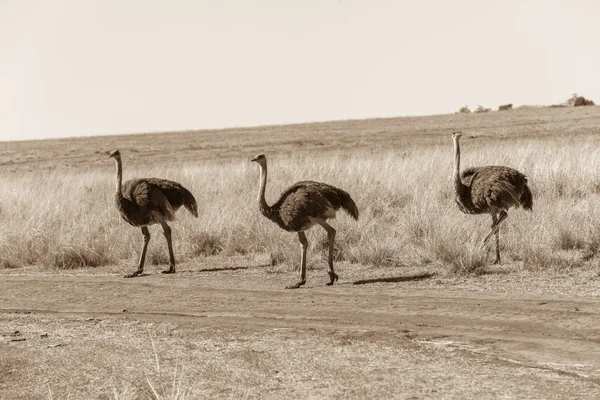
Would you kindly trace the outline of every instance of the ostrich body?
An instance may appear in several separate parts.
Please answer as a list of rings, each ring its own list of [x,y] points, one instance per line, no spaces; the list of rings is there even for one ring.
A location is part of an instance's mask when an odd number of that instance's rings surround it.
[[[500,264],[499,237],[499,225],[507,216],[508,209],[512,207],[522,207],[526,210],[532,210],[533,201],[531,191],[527,184],[527,177],[517,170],[503,166],[494,166],[472,167],[460,172],[460,151],[459,140],[462,135],[461,132],[454,132],[452,136],[454,145],[454,164],[453,175],[455,195],[455,199],[459,209],[466,214],[478,214],[489,213],[492,218],[492,229],[484,239],[484,244],[494,233],[496,241],[496,255],[495,264]]]
[[[149,225],[161,224],[167,242],[169,254],[169,269],[162,272],[166,274],[175,273],[175,261],[172,246],[171,229],[167,222],[173,220],[175,212],[183,205],[194,217],[198,217],[196,200],[192,194],[179,183],[165,179],[151,178],[131,179],[122,184],[122,169],[121,156],[119,150],[113,150],[109,156],[115,159],[117,172],[116,191],[116,205],[123,219],[134,227],[140,227],[144,237],[144,241],[137,270],[125,276],[127,278],[138,276],[143,272],[147,247],[150,239]]]
[[[358,219],[359,213],[357,206],[348,193],[343,190],[327,184],[313,181],[299,181],[284,191],[278,201],[270,207],[265,201],[265,191],[267,179],[267,159],[262,153],[250,161],[259,163],[260,169],[260,175],[258,200],[260,212],[284,230],[298,233],[298,237],[301,244],[301,272],[300,281],[285,288],[294,289],[306,284],[306,259],[308,244],[305,231],[317,224],[321,226],[327,231],[329,244],[328,273],[331,281],[326,285],[333,285],[338,279],[338,275],[334,272],[333,259],[333,249],[336,230],[326,222],[330,219],[335,218],[337,211],[342,207],[353,219]]]

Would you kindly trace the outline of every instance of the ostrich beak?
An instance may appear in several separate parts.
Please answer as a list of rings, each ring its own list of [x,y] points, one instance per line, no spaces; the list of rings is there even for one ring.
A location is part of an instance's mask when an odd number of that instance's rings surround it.
[[[258,161],[258,157],[255,157],[250,160],[252,162],[257,162]]]

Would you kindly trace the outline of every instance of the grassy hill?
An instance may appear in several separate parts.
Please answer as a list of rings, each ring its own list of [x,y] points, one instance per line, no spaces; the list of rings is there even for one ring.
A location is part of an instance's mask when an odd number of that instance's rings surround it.
[[[197,257],[266,254],[275,263],[286,265],[298,263],[299,247],[296,236],[282,231],[259,214],[256,203],[259,170],[248,160],[257,153],[266,153],[270,168],[267,199],[271,204],[283,190],[297,180],[312,179],[331,183],[348,191],[356,201],[362,214],[357,223],[341,213],[333,223],[338,231],[336,251],[338,261],[368,265],[407,266],[421,265],[454,273],[485,272],[490,260],[480,242],[492,223],[489,216],[468,216],[459,212],[454,203],[451,180],[452,156],[451,131],[463,130],[463,166],[499,164],[514,167],[528,175],[534,194],[534,212],[511,211],[502,229],[503,253],[507,268],[592,268],[597,264],[600,241],[600,107],[571,108],[524,108],[502,112],[359,120],[219,130],[76,138],[38,141],[0,142],[0,264],[10,268],[34,264],[46,268],[71,268],[117,264],[134,266],[142,241],[141,233],[122,221],[113,205],[114,165],[105,152],[116,147],[122,150],[125,178],[153,176],[177,180],[194,192],[201,212],[198,221],[180,210],[178,221],[173,224],[175,251],[178,262],[193,262]],[[309,266],[324,265],[326,235],[318,226],[310,231]],[[165,263],[167,251],[159,228],[154,228],[149,250],[150,262]]]
[[[299,151],[322,152],[359,149],[363,150],[400,149],[412,146],[439,145],[448,144],[447,134],[456,129],[464,131],[466,137],[482,139],[488,146],[499,140],[522,138],[537,139],[544,138],[561,139],[600,134],[600,106],[571,108],[521,108],[509,111],[482,113],[337,121],[287,125],[228,129],[68,138],[62,139],[4,142],[0,141],[0,171],[52,169],[66,167],[91,168],[105,165],[105,152],[114,148],[120,148],[130,163],[137,165],[152,165],[162,162],[181,164],[196,160],[222,160],[245,159],[258,152],[291,154]]]

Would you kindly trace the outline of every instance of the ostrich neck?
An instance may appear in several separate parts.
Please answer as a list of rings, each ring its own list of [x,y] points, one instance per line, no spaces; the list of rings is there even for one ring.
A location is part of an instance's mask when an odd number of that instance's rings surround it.
[[[455,191],[458,194],[463,193],[465,185],[462,182],[460,176],[460,151],[459,140],[455,138],[454,143],[454,161],[453,176]]]
[[[116,194],[117,198],[122,198],[122,166],[121,161],[119,158],[115,158],[116,164],[117,179],[116,180]]]
[[[267,165],[261,166],[260,171],[259,190],[258,197],[259,209],[265,216],[270,217],[270,213],[271,209],[266,202],[265,195],[266,186],[267,178]]]

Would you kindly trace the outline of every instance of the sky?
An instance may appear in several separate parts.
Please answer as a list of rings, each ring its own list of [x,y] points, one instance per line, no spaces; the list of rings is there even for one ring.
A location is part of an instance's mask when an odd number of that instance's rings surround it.
[[[466,104],[473,110],[478,104],[495,109],[500,104],[545,105],[563,102],[575,92],[600,103],[600,22],[600,0],[487,0],[377,0],[361,1],[339,0],[199,0],[195,1],[113,0],[0,0],[0,140],[11,140],[254,126],[331,120],[453,113]]]

